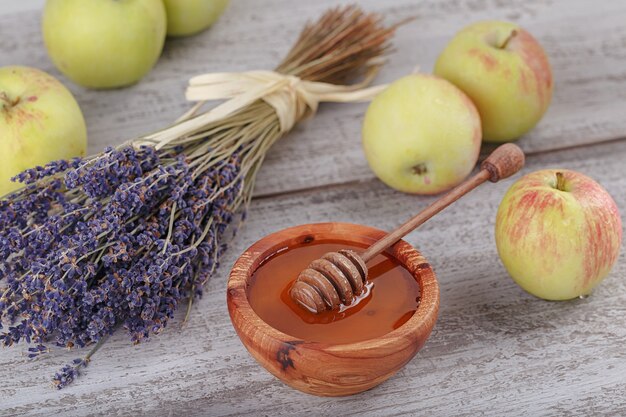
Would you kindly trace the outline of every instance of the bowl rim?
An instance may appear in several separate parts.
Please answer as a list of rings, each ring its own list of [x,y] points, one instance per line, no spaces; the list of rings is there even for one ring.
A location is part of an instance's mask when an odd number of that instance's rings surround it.
[[[244,322],[266,336],[281,342],[291,341],[300,345],[314,346],[318,349],[341,351],[352,351],[370,348],[374,345],[378,346],[387,342],[392,343],[404,338],[411,340],[413,335],[426,331],[430,333],[438,314],[439,302],[439,286],[432,266],[420,252],[406,241],[400,240],[385,252],[403,265],[418,282],[420,289],[420,302],[414,314],[400,327],[377,337],[349,343],[332,343],[309,340],[300,340],[273,327],[259,317],[249,303],[246,289],[248,281],[261,263],[278,252],[281,244],[298,237],[309,235],[312,231],[331,235],[335,229],[350,229],[363,237],[371,239],[372,243],[388,233],[378,229],[364,225],[345,222],[323,222],[306,224],[285,228],[267,235],[255,242],[242,253],[234,264],[229,275],[227,290],[227,304],[232,323],[238,332],[240,331],[235,324],[234,314],[241,315]],[[410,256],[418,256],[426,261],[410,268],[397,256],[401,253]],[[350,235],[346,235],[345,241],[350,241]]]

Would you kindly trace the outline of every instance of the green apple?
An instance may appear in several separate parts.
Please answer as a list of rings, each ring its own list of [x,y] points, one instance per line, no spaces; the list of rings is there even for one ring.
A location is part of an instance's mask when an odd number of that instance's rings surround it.
[[[515,140],[533,128],[540,120],[546,111],[551,100],[553,88],[552,72],[546,55],[541,46],[530,33],[515,24],[497,21],[487,21],[474,24],[460,31],[447,46],[436,61],[434,73],[450,81],[466,93],[476,105],[481,117],[483,129],[483,140],[493,142],[503,142]]]
[[[478,158],[481,142],[481,129],[480,118],[474,105],[464,93],[446,80],[433,76],[414,74],[402,78],[394,82],[373,100],[366,112],[362,130],[362,141],[368,163],[375,175],[390,187],[407,193],[430,194],[440,193],[460,183],[472,170]]]
[[[198,33],[206,29],[214,23],[221,15],[229,4],[229,0],[163,0],[166,9],[167,19],[167,34],[170,36],[185,36]]]
[[[86,126],[80,109],[71,93],[55,78],[37,69],[17,66],[0,67],[0,196],[20,187],[19,183],[13,182],[9,179],[26,169],[45,164],[51,161],[85,155],[87,142]]]
[[[43,15],[42,31],[49,56],[60,71],[73,81],[83,86],[93,88],[115,88],[129,85],[137,82],[151,70],[161,53],[166,33],[166,19],[165,10],[162,0],[47,0]]]
[[[549,300],[565,300],[588,294],[608,274],[618,257],[622,238],[622,226],[617,206],[607,191],[591,178],[574,171],[548,169],[526,175],[513,184],[504,197],[499,207],[496,220],[495,237],[499,255],[505,267],[515,282],[528,292],[538,297]]]

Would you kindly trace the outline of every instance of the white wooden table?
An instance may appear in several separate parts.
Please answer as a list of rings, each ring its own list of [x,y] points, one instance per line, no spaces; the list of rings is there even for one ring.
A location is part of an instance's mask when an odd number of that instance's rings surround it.
[[[336,399],[312,397],[289,389],[260,367],[247,353],[230,325],[225,300],[226,274],[237,256],[252,242],[278,229],[307,222],[349,221],[389,230],[433,199],[399,194],[377,181],[368,169],[360,145],[360,126],[365,105],[326,105],[314,120],[300,127],[273,149],[260,175],[249,219],[206,289],[205,297],[194,306],[189,325],[180,329],[180,319],[148,343],[131,347],[123,331],[109,339],[77,382],[60,392],[50,388],[50,375],[81,353],[58,351],[34,361],[24,358],[25,345],[0,350],[0,415],[367,415],[626,415],[626,260],[622,255],[612,273],[588,299],[565,302],[545,302],[529,296],[509,279],[496,254],[492,229],[499,200],[511,181],[477,190],[407,238],[427,256],[437,272],[442,290],[440,320],[425,347],[402,371],[381,386],[359,395]],[[526,172],[548,167],[565,167],[586,173],[609,189],[624,214],[626,208],[626,0],[589,1],[585,0],[403,0],[385,1],[365,0],[358,2],[368,10],[383,12],[390,23],[413,14],[418,19],[400,30],[395,39],[396,52],[378,80],[385,83],[411,71],[417,63],[426,72],[449,38],[464,25],[486,18],[507,19],[525,25],[545,46],[553,66],[556,83],[554,101],[547,115],[537,128],[518,142],[529,153]],[[202,72],[272,68],[287,50],[306,20],[341,2],[334,0],[236,0],[214,28],[196,37],[168,41],[159,65],[140,84],[124,90],[97,92],[76,87],[60,75],[46,56],[39,29],[41,0],[0,1],[0,65],[20,64],[38,67],[61,78],[76,95],[88,122],[91,152],[168,124],[187,108],[182,92],[189,77]],[[301,170],[305,157],[315,170]]]

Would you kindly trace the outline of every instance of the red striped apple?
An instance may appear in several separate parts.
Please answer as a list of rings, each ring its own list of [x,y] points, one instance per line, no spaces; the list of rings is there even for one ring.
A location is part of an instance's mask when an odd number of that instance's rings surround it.
[[[446,80],[433,76],[414,74],[395,81],[372,101],[366,113],[362,130],[362,137],[365,154],[370,167],[378,178],[391,187],[400,191],[419,194],[433,194],[442,192],[460,183],[473,169],[477,160],[481,143],[481,131],[480,118],[474,105],[464,93]]]
[[[591,178],[574,171],[548,169],[526,175],[513,184],[502,200],[497,213],[495,235],[498,252],[505,267],[515,282],[528,292],[538,297],[549,300],[565,300],[589,294],[607,276],[618,257],[622,238],[622,225],[617,206],[607,191]]]
[[[553,87],[552,72],[546,55],[542,47],[531,34],[516,24],[497,21],[487,21],[471,25],[458,33],[446,47],[436,61],[434,73],[450,81],[466,93],[476,105],[481,117],[483,129],[483,140],[493,142],[504,142],[516,139],[530,130],[538,123],[546,111],[551,100]]]
[[[85,155],[87,144],[87,133],[84,119],[81,110],[69,90],[51,75],[33,68],[16,66],[0,67],[0,197],[21,186],[9,179],[26,169],[45,164],[51,161]]]

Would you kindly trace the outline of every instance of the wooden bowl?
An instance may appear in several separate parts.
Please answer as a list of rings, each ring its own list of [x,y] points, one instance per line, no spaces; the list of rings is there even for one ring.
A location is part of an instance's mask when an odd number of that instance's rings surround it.
[[[421,289],[421,301],[414,315],[401,327],[377,338],[348,344],[331,344],[300,340],[277,330],[259,318],[249,304],[247,290],[250,279],[260,263],[281,249],[315,241],[339,239],[368,246],[386,233],[367,226],[343,223],[321,223],[304,225],[286,229],[267,236],[258,241],[245,251],[235,263],[230,275],[227,291],[228,308],[233,325],[244,345],[254,358],[272,374],[290,386],[304,392],[322,396],[340,396],[353,394],[367,390],[385,381],[403,367],[421,348],[429,336],[437,318],[439,302],[439,289],[435,274],[426,259],[414,248],[404,241],[400,241],[386,252],[414,275]]]

